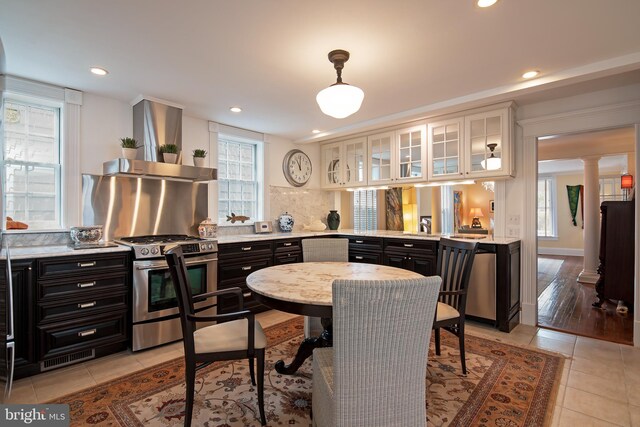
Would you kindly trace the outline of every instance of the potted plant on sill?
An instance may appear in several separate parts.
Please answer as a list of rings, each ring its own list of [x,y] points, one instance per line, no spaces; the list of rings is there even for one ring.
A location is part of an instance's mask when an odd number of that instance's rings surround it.
[[[194,150],[193,151],[193,160],[194,166],[199,167],[206,167],[205,160],[207,153],[208,152],[202,149],[196,149]]]
[[[173,144],[166,144],[160,146],[159,150],[163,157],[163,161],[166,163],[171,163],[175,164],[178,156],[178,149],[177,145]]]
[[[128,137],[119,139],[121,140],[121,146],[123,158],[130,160],[136,159],[137,155],[137,149],[140,147],[135,139]]]

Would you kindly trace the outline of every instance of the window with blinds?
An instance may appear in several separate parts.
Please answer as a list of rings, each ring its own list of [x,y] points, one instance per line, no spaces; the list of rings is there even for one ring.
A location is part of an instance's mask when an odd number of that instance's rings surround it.
[[[354,192],[354,208],[353,215],[354,231],[362,231],[377,230],[377,190],[359,190]]]
[[[555,194],[556,182],[554,177],[540,177],[538,180],[538,201],[537,205],[538,213],[538,220],[537,233],[538,237],[542,237],[553,238],[557,237],[557,229],[556,225],[557,219],[557,213],[556,198]]]
[[[4,186],[3,201],[5,215],[16,221],[27,223],[30,229],[58,229],[62,227],[61,214],[61,127],[60,122],[61,108],[38,104],[37,100],[32,102],[9,98],[5,98],[3,103],[2,162],[2,177]]]

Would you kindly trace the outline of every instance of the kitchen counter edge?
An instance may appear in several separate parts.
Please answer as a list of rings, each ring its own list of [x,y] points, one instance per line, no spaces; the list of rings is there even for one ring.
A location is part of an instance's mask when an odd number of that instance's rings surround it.
[[[63,256],[78,256],[94,254],[98,254],[120,252],[127,252],[132,251],[130,247],[122,245],[117,245],[116,247],[112,247],[85,249],[73,249],[72,247],[65,245],[51,245],[47,246],[36,246],[14,247],[10,247],[11,259],[13,260],[35,258],[43,258]],[[6,260],[6,249],[3,248],[0,252],[0,260]]]

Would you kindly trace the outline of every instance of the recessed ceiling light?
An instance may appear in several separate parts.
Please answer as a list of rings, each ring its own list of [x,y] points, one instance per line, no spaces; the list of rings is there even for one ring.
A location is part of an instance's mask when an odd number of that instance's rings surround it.
[[[477,0],[476,3],[478,7],[484,8],[489,7],[493,5],[498,1],[496,0]]]
[[[522,76],[523,78],[528,79],[536,77],[539,73],[539,71],[535,70],[525,72]]]
[[[230,110],[231,112],[238,113],[242,111],[243,110],[239,107],[231,107]]]
[[[102,68],[98,67],[92,67],[90,70],[93,74],[101,76],[107,75],[108,73],[108,71]]]
[[[312,132],[313,134],[317,134],[321,132],[321,131],[317,129],[313,129]]]

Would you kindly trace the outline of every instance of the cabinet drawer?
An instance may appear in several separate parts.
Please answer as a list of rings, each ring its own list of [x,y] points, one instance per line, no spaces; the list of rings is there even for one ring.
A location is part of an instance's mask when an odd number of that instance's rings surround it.
[[[103,294],[97,297],[92,297],[88,295],[84,298],[76,298],[71,301],[67,299],[63,301],[51,303],[38,304],[38,322],[45,323],[57,321],[89,315],[95,315],[95,313],[121,311],[127,309],[127,291],[124,289],[117,292],[113,292],[109,294]]]
[[[124,270],[128,270],[128,258],[127,254],[117,254],[112,256],[101,255],[90,255],[79,257],[61,257],[37,260],[38,270],[38,279],[46,279],[75,274],[89,274],[107,271],[109,272],[115,269]]]
[[[77,319],[73,321],[56,323],[37,327],[40,345],[40,358],[43,359],[81,350],[126,341],[126,311],[121,311],[116,313],[106,314],[85,319]]]
[[[382,250],[382,239],[373,237],[359,237],[349,236],[349,247],[350,251],[355,250],[362,249],[375,251]]]
[[[401,239],[385,239],[385,251],[389,250],[398,252],[409,253],[414,253],[419,252],[423,254],[437,254],[437,241],[430,241],[414,239],[409,239],[405,240]]]
[[[382,253],[365,252],[353,251],[349,250],[349,262],[354,262],[374,264],[382,264]]]
[[[270,254],[268,258],[251,258],[241,261],[232,263],[226,262],[219,262],[218,267],[218,281],[222,281],[239,278],[244,278],[253,272],[272,265],[272,259]]]
[[[53,281],[44,281],[38,282],[37,291],[37,297],[39,302],[48,301],[52,299],[67,298],[73,298],[107,291],[110,292],[128,288],[128,275],[120,273],[108,276],[107,275],[80,277],[69,279]]]
[[[297,251],[295,252],[290,252],[276,253],[274,256],[274,265],[278,265],[294,263],[302,262],[302,252]]]
[[[301,239],[284,239],[282,240],[276,240],[274,244],[275,246],[275,252],[292,251],[301,251]]]
[[[234,295],[224,295],[218,297],[218,303],[217,310],[218,314],[223,314],[228,313],[235,312],[239,310],[238,303],[238,298]],[[257,307],[263,307],[257,300],[256,302],[253,292],[248,289],[244,286],[243,291],[244,300],[243,298],[244,309],[252,310]]]
[[[272,251],[272,241],[263,241],[257,242],[250,242],[238,244],[223,244],[219,245],[219,250],[218,255],[219,259],[237,259],[241,257],[260,255],[266,254],[271,255]]]

